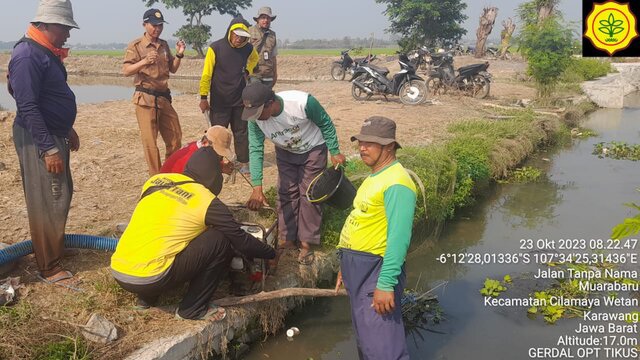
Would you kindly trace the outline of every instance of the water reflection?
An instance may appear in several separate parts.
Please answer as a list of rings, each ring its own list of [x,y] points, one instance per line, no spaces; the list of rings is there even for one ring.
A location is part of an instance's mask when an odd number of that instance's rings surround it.
[[[131,78],[102,76],[97,77],[89,76],[75,76],[69,76],[69,83],[76,96],[78,104],[93,103],[98,103],[107,101],[122,100],[127,100],[131,98],[134,90]],[[199,79],[171,79],[170,84],[173,95],[188,94],[196,94],[198,91]],[[15,111],[15,101],[8,93],[7,88],[6,77],[0,74],[0,106],[11,111]]]

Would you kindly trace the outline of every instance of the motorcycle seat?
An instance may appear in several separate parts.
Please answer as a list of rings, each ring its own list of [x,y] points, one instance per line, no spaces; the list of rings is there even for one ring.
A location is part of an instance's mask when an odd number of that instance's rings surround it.
[[[386,76],[390,72],[388,68],[384,67],[381,67],[369,64],[368,67],[384,76]]]
[[[458,71],[461,75],[467,73],[475,73],[486,70],[488,64],[484,63],[477,63],[479,64],[474,64],[463,66],[458,69]]]

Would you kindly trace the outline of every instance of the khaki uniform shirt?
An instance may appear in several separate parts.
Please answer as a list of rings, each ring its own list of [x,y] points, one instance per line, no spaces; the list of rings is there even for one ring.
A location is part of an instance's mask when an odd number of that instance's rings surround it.
[[[267,32],[263,31],[257,24],[249,28],[249,30],[251,37],[250,41],[259,56],[258,66],[254,70],[254,75],[262,79],[273,78],[275,74],[275,70],[276,66],[275,59],[277,55],[277,47],[276,34],[272,29],[268,29]],[[268,38],[262,40],[265,35]],[[262,47],[260,50],[259,48],[262,43]]]
[[[169,71],[170,64],[174,62],[174,57],[171,52],[167,43],[165,40],[159,39],[157,44],[152,43],[146,33],[143,36],[131,42],[127,47],[124,60],[124,64],[134,64],[145,58],[150,51],[156,50],[158,54],[157,61],[153,64],[143,67],[139,72],[134,75],[134,85],[143,87],[148,89],[165,92],[169,89],[168,84],[170,69]],[[133,103],[148,106],[154,106],[155,99],[154,96],[136,91],[133,97]]]

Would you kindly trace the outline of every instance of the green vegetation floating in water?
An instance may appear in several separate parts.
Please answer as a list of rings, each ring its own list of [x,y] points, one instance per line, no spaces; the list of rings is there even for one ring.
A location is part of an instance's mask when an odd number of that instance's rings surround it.
[[[619,160],[630,160],[635,161],[640,160],[640,144],[628,144],[624,142],[613,141],[609,143],[601,142],[594,145],[593,155],[597,155],[600,159],[605,157]]]
[[[503,292],[507,290],[506,284],[511,283],[511,278],[509,275],[505,275],[502,282],[494,279],[486,278],[484,283],[484,287],[478,291],[485,296],[497,297]]]
[[[524,166],[526,167],[518,168],[509,172],[509,175],[506,179],[498,181],[501,183],[529,183],[541,181],[540,180],[542,176],[542,172],[539,168]]]
[[[571,130],[571,133],[572,137],[581,138],[581,139],[586,138],[598,136],[598,134],[594,131],[590,129],[584,128],[575,128]]]

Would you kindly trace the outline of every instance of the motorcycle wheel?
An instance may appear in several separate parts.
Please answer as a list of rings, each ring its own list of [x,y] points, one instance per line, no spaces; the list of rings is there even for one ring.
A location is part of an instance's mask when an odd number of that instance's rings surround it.
[[[443,94],[447,91],[444,85],[440,79],[435,77],[429,77],[426,81],[426,85],[428,93],[433,96]]]
[[[426,83],[422,81],[416,80],[411,80],[404,83],[399,90],[399,94],[400,100],[403,104],[410,105],[415,105],[423,103],[427,98],[428,89]]]
[[[472,81],[473,86],[471,88],[471,96],[475,98],[483,99],[487,97],[490,91],[490,82],[482,75],[477,74],[473,76]]]
[[[372,94],[370,94],[360,88],[354,83],[352,83],[352,89],[351,93],[353,98],[360,101],[367,100],[371,98]],[[366,80],[366,75],[362,75],[357,78],[353,82],[358,81],[362,83]]]
[[[345,76],[345,71],[340,64],[334,64],[331,69],[331,75],[333,79],[339,81],[344,80]]]

